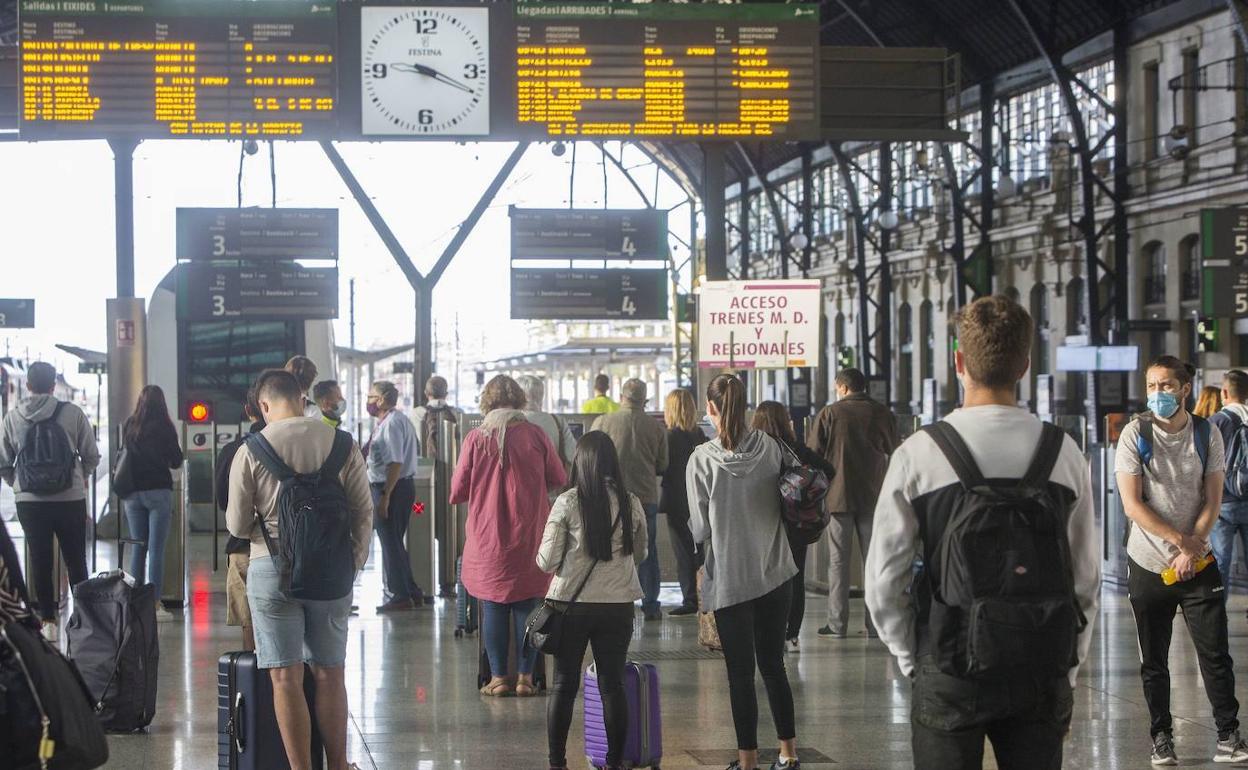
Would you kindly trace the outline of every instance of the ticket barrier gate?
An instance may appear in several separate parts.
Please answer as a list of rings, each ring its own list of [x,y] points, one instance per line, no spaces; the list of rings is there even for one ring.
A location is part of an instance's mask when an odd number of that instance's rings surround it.
[[[425,593],[424,599],[428,604],[433,602],[435,589],[438,583],[437,560],[434,532],[434,478],[436,463],[435,458],[420,458],[415,477],[415,497],[406,535],[406,544],[411,572],[415,581]]]

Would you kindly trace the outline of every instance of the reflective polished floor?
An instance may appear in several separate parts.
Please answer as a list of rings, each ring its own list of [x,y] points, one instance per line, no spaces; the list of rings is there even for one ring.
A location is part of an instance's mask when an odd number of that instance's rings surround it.
[[[379,617],[372,610],[379,594],[379,573],[370,563],[355,594],[362,613],[351,620],[347,678],[351,713],[349,757],[363,768],[481,769],[545,768],[545,699],[485,699],[476,692],[477,639],[455,640],[453,602],[400,616]],[[805,766],[861,769],[910,768],[908,713],[909,684],[900,678],[881,644],[860,636],[838,641],[818,639],[813,632],[822,622],[824,599],[812,594],[800,654],[788,657],[797,703],[799,741]],[[216,660],[220,653],[237,648],[238,630],[224,626],[224,573],[212,573],[210,536],[193,537],[190,602],[179,622],[161,624],[159,713],[147,733],[110,737],[112,759],[107,767],[122,770],[208,769],[216,767]],[[1067,748],[1067,768],[1147,768],[1148,721],[1140,690],[1133,622],[1124,596],[1107,588],[1090,660],[1079,676],[1074,724]],[[736,755],[722,658],[697,647],[695,620],[669,618],[645,625],[638,619],[633,658],[658,664],[663,690],[665,768],[723,768]],[[1183,767],[1210,766],[1216,735],[1187,634],[1177,622],[1172,655],[1176,743]],[[1239,596],[1232,598],[1231,629],[1233,655],[1248,664],[1248,602]],[[578,707],[568,756],[581,756]],[[772,734],[765,698],[761,696],[762,738]],[[862,601],[854,602],[854,623],[861,621]],[[100,569],[108,563],[101,548]],[[676,599],[669,586],[664,599]]]

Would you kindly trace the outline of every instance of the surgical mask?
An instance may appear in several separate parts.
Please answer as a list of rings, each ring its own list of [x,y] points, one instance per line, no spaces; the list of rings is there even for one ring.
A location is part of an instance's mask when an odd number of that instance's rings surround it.
[[[338,401],[328,409],[324,410],[326,415],[335,419],[341,419],[345,413],[346,401]]]
[[[366,407],[367,413],[372,417],[376,417],[380,414],[380,409],[378,404],[374,402],[369,402]]]
[[[1179,408],[1179,404],[1178,400],[1174,394],[1164,391],[1160,391],[1149,395],[1147,401],[1147,405],[1150,410],[1159,417],[1163,419],[1168,419],[1176,413]]]

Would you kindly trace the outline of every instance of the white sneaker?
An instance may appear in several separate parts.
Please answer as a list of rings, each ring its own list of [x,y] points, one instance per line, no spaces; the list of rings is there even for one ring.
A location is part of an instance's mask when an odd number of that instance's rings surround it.
[[[796,653],[800,652],[800,644],[798,638],[794,638],[786,641],[786,650],[790,653]]]
[[[162,605],[158,605],[156,609],[156,618],[158,622],[171,622],[175,621],[179,618]]]
[[[41,632],[45,640],[54,645],[58,644],[59,634],[59,623],[45,621],[42,625]]]
[[[1241,739],[1239,731],[1233,731],[1225,740],[1218,740],[1216,753],[1213,759],[1216,763],[1248,764],[1248,743]]]

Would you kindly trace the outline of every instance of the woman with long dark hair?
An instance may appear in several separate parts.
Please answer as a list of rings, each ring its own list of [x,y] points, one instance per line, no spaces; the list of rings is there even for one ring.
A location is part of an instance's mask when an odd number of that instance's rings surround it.
[[[704,606],[714,612],[727,669],[731,708],[737,739],[738,759],[729,766],[730,770],[756,770],[758,758],[758,707],[755,689],[755,663],[763,677],[779,741],[779,758],[771,770],[791,770],[798,767],[793,696],[784,663],[785,638],[792,592],[790,581],[797,572],[781,514],[778,484],[783,452],[775,440],[747,425],[744,384],[735,376],[719,375],[707,387],[708,413],[718,432],[717,438],[696,448],[686,470],[692,534],[705,548]]]
[[[752,422],[752,427],[763,432],[784,445],[804,463],[822,470],[831,478],[836,470],[821,456],[798,441],[787,409],[777,401],[764,401],[757,406]],[[788,651],[796,653],[800,650],[799,637],[804,617],[806,592],[804,574],[808,545],[786,530],[798,572],[791,581],[792,599],[787,625],[786,644]]]
[[[580,681],[580,671],[586,648],[592,641],[597,679],[608,739],[607,768],[619,768],[628,729],[628,709],[623,686],[626,659],[633,630],[634,602],[643,596],[636,566],[647,557],[647,527],[645,513],[638,498],[626,490],[616,448],[606,433],[591,430],[578,441],[571,471],[571,488],[557,498],[547,521],[536,564],[545,572],[556,574],[545,599],[567,608],[559,651],[555,654],[552,693],[547,709],[549,759],[551,770],[566,770],[566,744]]]
[[[130,537],[143,543],[132,547],[128,569],[138,582],[145,580],[155,586],[158,619],[167,620],[173,617],[159,602],[164,565],[164,553],[172,516],[173,500],[173,480],[171,471],[180,467],[184,459],[175,428],[169,415],[163,390],[159,386],[147,385],[140,393],[134,413],[125,423],[122,430],[123,444],[128,456],[132,489],[122,500]]]

